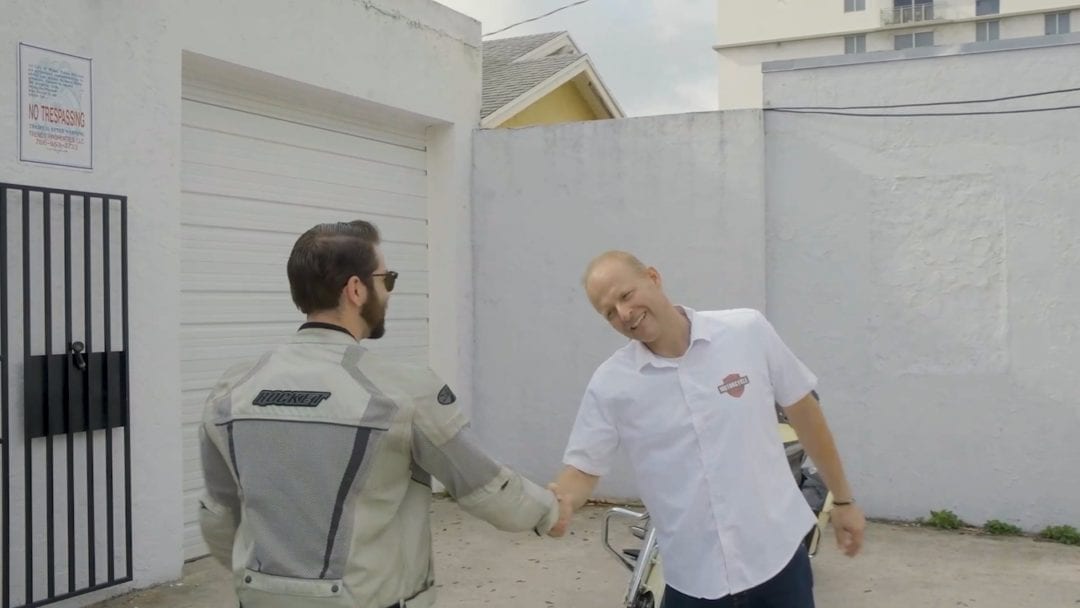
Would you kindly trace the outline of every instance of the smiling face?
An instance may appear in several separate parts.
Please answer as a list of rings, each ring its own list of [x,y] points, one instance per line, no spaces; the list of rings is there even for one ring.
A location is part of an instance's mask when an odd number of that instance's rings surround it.
[[[622,335],[649,344],[662,337],[663,329],[662,320],[671,315],[672,305],[663,291],[661,277],[656,269],[642,266],[634,257],[624,254],[601,256],[591,265],[587,275],[585,285],[588,296],[595,309]]]

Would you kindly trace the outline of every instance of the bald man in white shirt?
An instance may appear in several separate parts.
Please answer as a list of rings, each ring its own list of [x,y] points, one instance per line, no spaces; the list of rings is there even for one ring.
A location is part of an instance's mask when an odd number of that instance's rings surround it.
[[[802,541],[816,520],[793,478],[778,434],[775,405],[779,403],[836,500],[831,517],[839,548],[851,557],[860,552],[866,520],[855,502],[832,437],[815,395],[816,376],[794,355],[759,311],[744,309],[700,312],[673,304],[664,293],[660,273],[626,252],[612,251],[599,256],[589,264],[583,281],[591,304],[620,333],[631,340],[598,368],[587,387],[565,452],[564,467],[556,482],[559,491],[580,508],[609,469],[620,444],[627,454],[657,535],[667,584],[663,608],[812,608],[814,604],[809,559]]]

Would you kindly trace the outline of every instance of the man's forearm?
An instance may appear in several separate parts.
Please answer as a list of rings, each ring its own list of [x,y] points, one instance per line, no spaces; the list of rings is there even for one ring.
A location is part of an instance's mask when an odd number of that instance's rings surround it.
[[[835,500],[841,502],[848,502],[853,498],[852,491],[846,477],[840,457],[831,433],[819,404],[813,395],[807,395],[804,399],[785,409],[789,421],[806,452],[816,465]]]
[[[457,502],[466,512],[489,523],[499,530],[512,532],[536,529],[540,534],[545,533],[556,524],[560,514],[554,494],[506,467],[500,467],[498,474],[487,484],[478,488],[466,495],[457,497]]]
[[[558,492],[569,498],[575,511],[581,508],[592,494],[599,480],[599,477],[585,473],[572,466],[564,466],[555,482],[558,488]]]

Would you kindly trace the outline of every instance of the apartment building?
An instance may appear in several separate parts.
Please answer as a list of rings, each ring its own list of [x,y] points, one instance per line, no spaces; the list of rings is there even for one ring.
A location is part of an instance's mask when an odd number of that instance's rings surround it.
[[[1069,33],[1074,26],[1080,30],[1080,2],[1073,0],[718,0],[718,43],[714,46],[719,62],[719,109],[753,108],[762,106],[761,63],[771,61],[854,53],[860,53]]]

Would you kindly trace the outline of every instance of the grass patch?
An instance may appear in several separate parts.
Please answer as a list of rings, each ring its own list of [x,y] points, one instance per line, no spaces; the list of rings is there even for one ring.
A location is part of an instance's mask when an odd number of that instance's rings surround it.
[[[966,525],[955,513],[949,510],[941,510],[937,511],[931,511],[929,519],[919,521],[927,526],[945,530],[957,530]]]
[[[1039,535],[1041,538],[1068,545],[1080,545],[1080,531],[1073,527],[1068,525],[1062,525],[1058,526],[1049,526],[1042,531]]]
[[[1017,526],[996,519],[987,521],[983,527],[986,532],[992,535],[1003,536],[1015,536],[1022,535],[1023,531]]]

